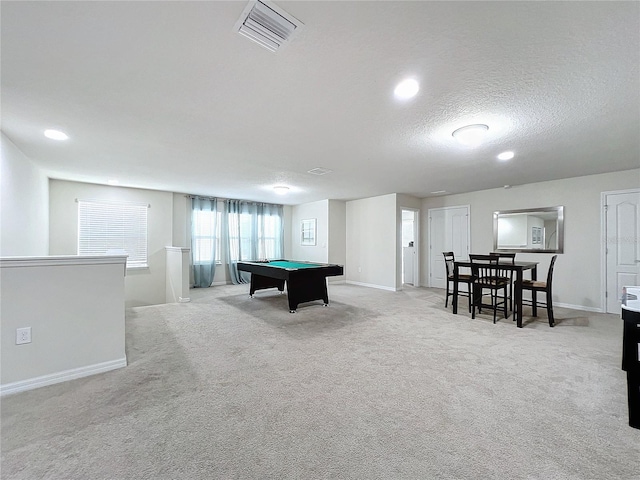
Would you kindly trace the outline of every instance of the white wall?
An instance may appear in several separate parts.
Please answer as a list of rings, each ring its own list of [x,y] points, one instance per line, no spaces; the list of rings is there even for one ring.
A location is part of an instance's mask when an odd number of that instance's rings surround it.
[[[397,263],[398,233],[397,206],[396,193],[346,202],[346,282],[373,286],[384,289],[396,290],[397,282]]]
[[[337,200],[323,200],[291,207],[291,225],[288,231],[292,232],[288,237],[291,243],[291,259],[298,260],[345,265],[346,261],[346,202]],[[301,246],[301,220],[316,218],[316,237],[317,241],[315,246]],[[344,282],[345,276],[329,277],[329,283]]]
[[[346,262],[346,202],[335,200],[329,200],[329,249],[328,262],[331,263],[345,266]],[[344,282],[345,276],[329,277],[329,282]]]
[[[602,278],[601,261],[601,192],[640,187],[640,169],[580,177],[516,186],[509,189],[494,189],[463,194],[422,199],[422,238],[427,238],[427,210],[431,208],[470,204],[472,253],[485,253],[493,250],[493,225],[492,215],[494,211],[543,207],[564,205],[564,253],[559,255],[554,271],[554,299],[559,304],[597,311],[601,311],[604,307],[601,303],[601,282]],[[532,253],[517,253],[517,259],[525,261],[539,261],[538,278],[545,279],[552,254]],[[428,270],[428,245],[426,241],[422,243],[422,284],[426,286]]]
[[[320,201],[298,205],[291,208],[292,212],[291,218],[292,224],[290,239],[291,243],[291,260],[297,260],[324,263],[328,263],[329,253],[328,243],[329,243],[329,200],[322,200]],[[301,221],[308,219],[316,219],[316,245],[301,245]]]
[[[190,200],[185,194],[177,193],[173,193],[173,217],[172,244],[170,246],[190,248],[190,232],[189,227],[190,223],[191,207]]]
[[[0,148],[0,256],[42,256],[49,254],[49,220],[48,197],[48,178],[1,132]]]
[[[125,284],[126,307],[165,303],[166,291],[166,257],[165,246],[172,246],[173,222],[173,193],[167,192],[107,186],[57,180],[50,180],[49,189],[50,193],[50,255],[76,255],[78,238],[78,205],[75,199],[86,199],[149,203],[150,207],[148,211],[148,269],[128,269]]]
[[[124,301],[125,257],[75,257],[71,258],[47,257],[16,257],[0,259],[0,276],[2,285],[1,322],[1,375],[2,393],[11,393],[126,366],[125,343],[125,312]],[[31,343],[16,345],[16,328],[31,327]]]

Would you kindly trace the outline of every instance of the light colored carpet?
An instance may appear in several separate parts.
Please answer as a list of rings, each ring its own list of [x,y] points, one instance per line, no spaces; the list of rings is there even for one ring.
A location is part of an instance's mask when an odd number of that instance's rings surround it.
[[[302,305],[296,314],[289,314],[285,297],[270,289],[249,300],[247,286],[227,286],[191,291],[193,302],[135,308],[127,312],[128,368],[2,398],[2,479],[325,479],[640,479],[640,431],[628,426],[625,373],[621,370],[622,323],[618,316],[557,309],[557,327],[549,328],[543,312],[539,320],[525,318],[525,328],[517,329],[510,318],[493,325],[489,314],[471,320],[463,298],[458,316],[445,309],[443,291],[421,288],[390,292],[349,285],[329,285],[330,307],[314,302]]]

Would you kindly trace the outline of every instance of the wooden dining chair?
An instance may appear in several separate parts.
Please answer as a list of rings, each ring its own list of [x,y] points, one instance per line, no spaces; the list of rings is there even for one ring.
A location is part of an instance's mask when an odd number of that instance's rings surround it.
[[[447,278],[446,283],[446,291],[445,308],[448,308],[448,298],[453,295],[453,288],[450,288],[450,285],[453,286],[454,280],[454,265],[455,257],[454,252],[443,252],[445,263],[446,274]],[[458,274],[458,284],[467,284],[467,288],[466,292],[460,290],[458,285],[458,295],[467,296],[469,305],[468,306],[469,312],[471,312],[471,286],[472,280],[471,275],[467,274]]]
[[[507,287],[510,281],[499,274],[498,256],[469,254],[469,257],[471,262],[473,299],[472,302],[472,318],[475,318],[476,307],[480,314],[483,307],[490,308],[493,310],[493,323],[496,324],[497,312],[501,305],[505,319],[507,316]],[[491,303],[482,303],[485,296],[484,290],[489,290],[489,294]],[[502,297],[497,293],[502,290]]]
[[[514,274],[514,270],[501,269],[499,272],[500,276],[509,282],[508,291],[509,309],[513,312],[513,290]],[[503,263],[506,262],[511,264],[515,264],[515,259],[516,253],[496,252],[491,252],[489,255],[498,257],[499,261]]]
[[[555,322],[554,319],[552,297],[552,284],[554,265],[558,255],[554,255],[551,259],[546,281],[523,280],[522,287],[523,292],[526,290],[533,292],[544,292],[546,296],[546,302],[540,302],[536,300],[536,306],[546,307],[550,327],[554,327]],[[523,299],[522,300],[523,305],[533,305],[533,299]]]

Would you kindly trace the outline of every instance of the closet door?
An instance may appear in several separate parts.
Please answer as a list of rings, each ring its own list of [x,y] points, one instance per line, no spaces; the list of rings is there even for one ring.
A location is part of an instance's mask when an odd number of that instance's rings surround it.
[[[446,270],[443,255],[444,251],[453,251],[457,260],[464,260],[468,259],[470,240],[470,206],[464,206],[448,207],[429,210],[429,287],[446,288]]]

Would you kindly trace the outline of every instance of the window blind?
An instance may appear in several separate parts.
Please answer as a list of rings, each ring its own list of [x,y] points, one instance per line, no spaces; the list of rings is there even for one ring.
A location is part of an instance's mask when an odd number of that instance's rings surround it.
[[[123,251],[128,255],[126,268],[147,267],[147,204],[123,203],[115,202],[78,200],[78,255],[103,255],[119,251]]]

